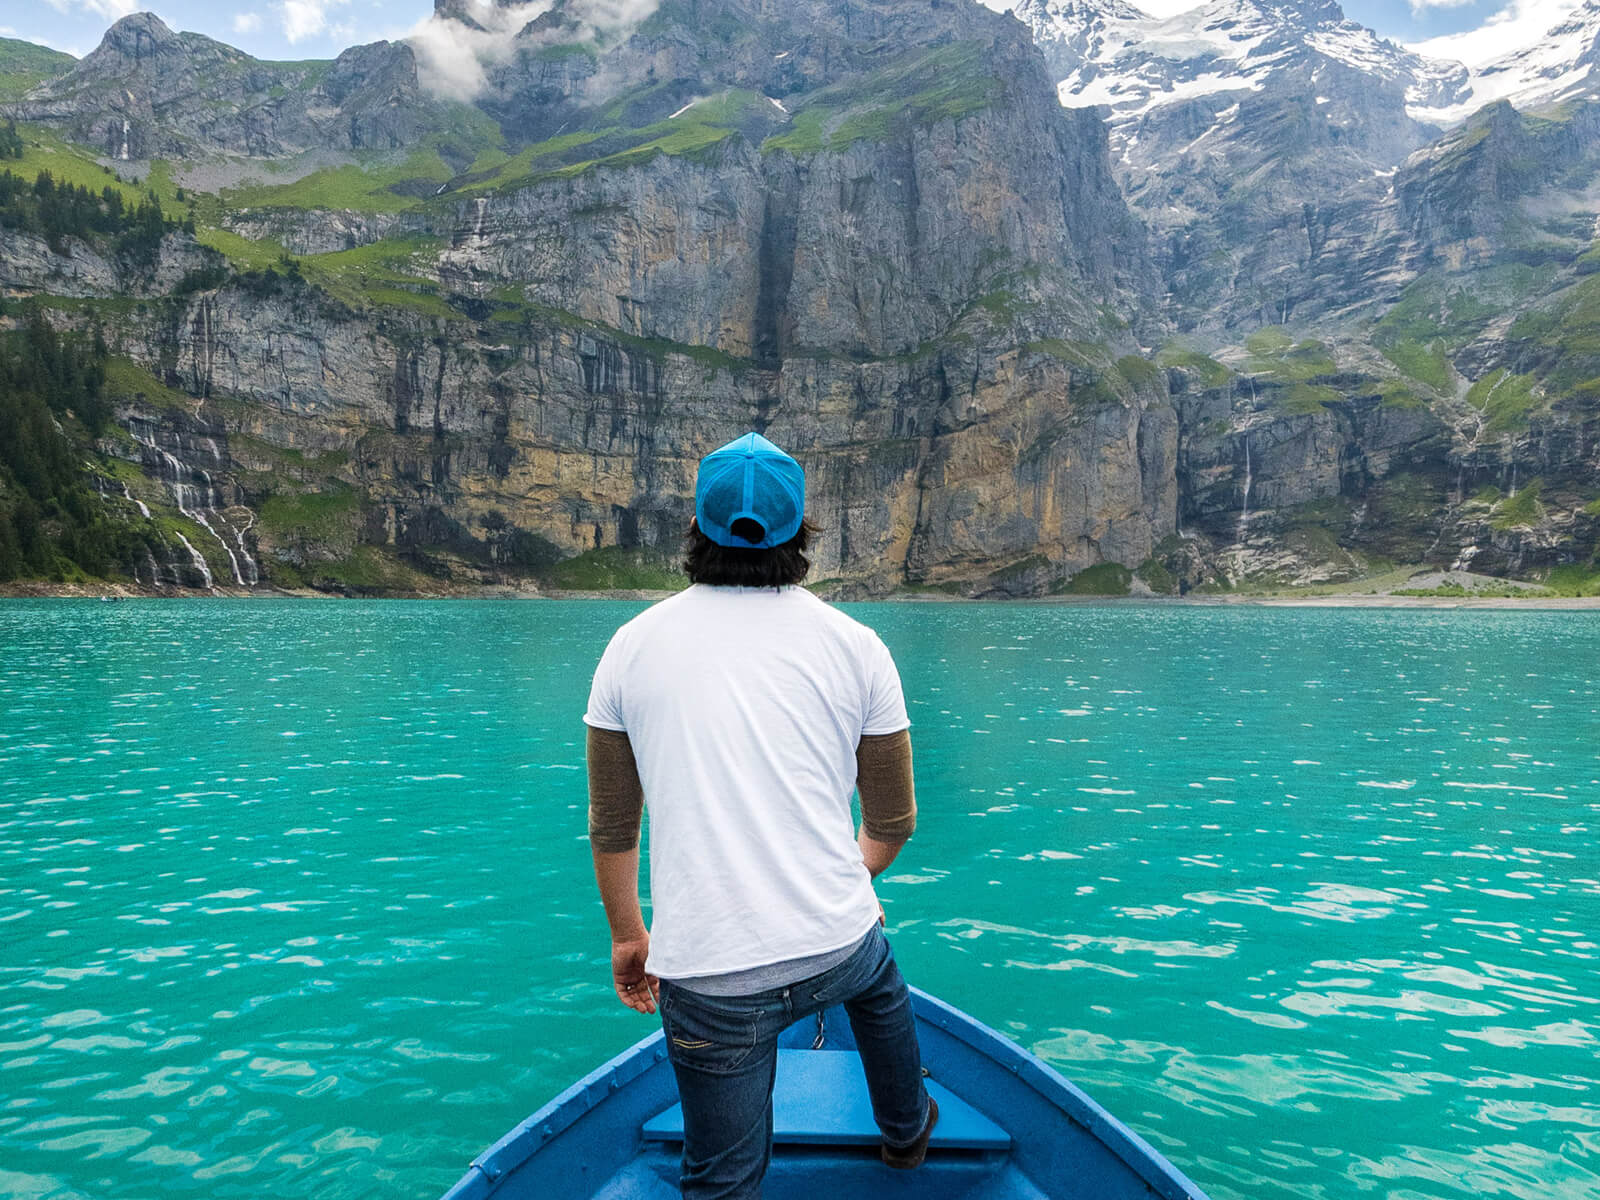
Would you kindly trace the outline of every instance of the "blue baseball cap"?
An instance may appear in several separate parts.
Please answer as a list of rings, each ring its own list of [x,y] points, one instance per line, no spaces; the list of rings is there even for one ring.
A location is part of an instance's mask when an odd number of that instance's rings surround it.
[[[805,513],[805,474],[795,459],[754,431],[715,450],[700,461],[696,485],[696,517],[698,528],[712,541],[727,548],[770,549],[785,544],[799,532]],[[756,541],[742,534],[756,532],[746,527],[737,534],[732,526],[741,521],[753,521],[763,535]]]

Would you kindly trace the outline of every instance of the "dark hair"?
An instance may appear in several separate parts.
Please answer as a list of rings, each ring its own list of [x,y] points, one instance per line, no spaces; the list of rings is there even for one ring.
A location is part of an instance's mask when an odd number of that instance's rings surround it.
[[[819,527],[804,519],[799,530],[789,541],[771,549],[754,549],[726,547],[713,542],[693,523],[685,536],[685,558],[682,565],[691,582],[716,586],[777,587],[801,583],[808,572],[810,564],[805,555],[811,537],[819,532]]]

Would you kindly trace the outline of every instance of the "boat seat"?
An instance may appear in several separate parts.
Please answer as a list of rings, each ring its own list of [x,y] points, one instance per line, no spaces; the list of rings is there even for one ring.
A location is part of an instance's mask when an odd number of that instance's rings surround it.
[[[881,1137],[872,1116],[869,1094],[859,1058],[854,1052],[835,1050],[779,1049],[773,1100],[774,1143],[806,1145],[878,1144]],[[939,1105],[940,1114],[929,1148],[1003,1150],[1010,1147],[1010,1134],[938,1082],[928,1078],[927,1088]],[[645,1141],[682,1141],[683,1135],[682,1104],[676,1104],[643,1123],[642,1131]]]

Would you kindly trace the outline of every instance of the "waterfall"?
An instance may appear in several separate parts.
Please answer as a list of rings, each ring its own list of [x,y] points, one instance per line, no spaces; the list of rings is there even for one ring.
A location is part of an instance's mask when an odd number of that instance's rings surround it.
[[[212,574],[204,558],[180,531],[176,535],[191,557],[192,566],[201,574],[204,587],[209,590],[216,590]]]
[[[130,147],[129,142],[130,128],[130,123],[127,118],[123,118],[122,123],[122,138],[118,158],[123,161],[128,161],[130,157]]]
[[[186,587],[184,576],[185,568],[198,571],[206,587],[214,590],[213,579],[203,556],[198,556],[194,547],[180,533],[179,538],[187,555],[187,565],[182,560],[182,556],[174,557],[169,545],[164,544],[163,559],[159,561],[148,545],[143,546],[142,558],[132,566],[132,573],[135,581],[153,588],[168,586]],[[96,475],[95,482],[97,490],[102,497],[114,495],[111,486],[114,482],[120,489],[120,497],[135,508],[144,519],[152,519],[152,513],[145,503],[133,495],[127,483]]]
[[[221,535],[208,521],[204,510],[197,510],[185,514],[195,521],[207,530],[223,549],[228,556],[235,583],[241,586],[246,586],[244,577],[240,569],[239,558]]]
[[[1252,466],[1248,441],[1248,432],[1246,431],[1242,438],[1244,453],[1245,477],[1243,489],[1243,502],[1238,522],[1236,540],[1242,545],[1246,537],[1250,495],[1253,482]]]
[[[158,477],[171,494],[180,513],[207,531],[228,556],[234,584],[243,587],[256,586],[260,581],[259,565],[249,551],[244,539],[244,531],[235,527],[222,510],[223,499],[210,473],[197,466],[189,466],[169,451],[156,444],[153,435],[143,435],[136,429],[131,429],[135,440],[149,452]],[[197,441],[218,462],[226,462],[225,455],[215,438],[207,436]],[[206,587],[213,587],[208,569]],[[254,523],[254,515],[244,529],[248,530]],[[186,540],[185,545],[194,554],[193,548]],[[224,532],[232,537],[232,545]]]
[[[149,520],[151,517],[151,512],[144,503],[133,496],[127,484],[123,482],[122,487],[124,498],[134,504],[138,509],[142,517]]]
[[[474,241],[479,242],[483,241],[483,235],[488,197],[482,196],[476,198],[476,218],[473,236]]]
[[[244,535],[254,525],[256,517],[255,512],[250,512],[250,521],[241,529],[234,526],[223,516],[224,521],[233,534],[238,549],[246,569],[246,586],[255,586],[260,583],[259,565],[250,553],[244,539]]]

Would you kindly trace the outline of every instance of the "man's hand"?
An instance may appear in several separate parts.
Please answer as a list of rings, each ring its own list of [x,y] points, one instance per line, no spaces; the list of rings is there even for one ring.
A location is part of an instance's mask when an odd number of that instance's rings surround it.
[[[646,1014],[655,1014],[659,991],[659,980],[654,976],[646,974],[645,967],[649,945],[648,933],[634,939],[612,941],[612,967],[614,986],[620,1000],[631,1009]]]
[[[645,1014],[655,1014],[659,987],[658,979],[645,973],[650,938],[642,916],[638,893],[639,854],[637,847],[624,852],[610,853],[592,849],[596,876],[611,933],[613,983],[619,999],[630,1008]]]

